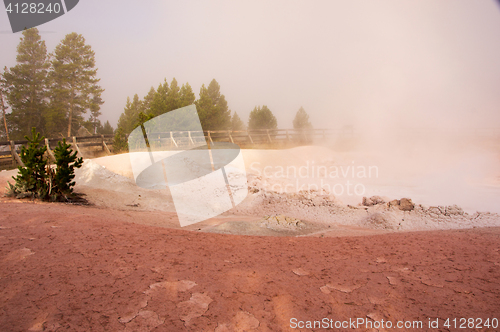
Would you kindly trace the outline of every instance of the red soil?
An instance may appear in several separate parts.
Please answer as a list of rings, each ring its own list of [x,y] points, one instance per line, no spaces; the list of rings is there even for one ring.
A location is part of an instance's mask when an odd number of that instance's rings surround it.
[[[345,320],[361,318],[373,321],[423,321],[423,327],[415,330],[429,330],[427,321],[439,318],[440,330],[448,330],[442,325],[447,318],[493,318],[500,319],[500,228],[404,233],[351,237],[257,237],[214,234],[149,226],[127,222],[145,218],[161,218],[159,214],[108,210],[91,207],[50,204],[19,203],[6,198],[0,205],[0,331],[276,331],[290,331],[290,320],[307,321],[324,319]],[[167,218],[175,219],[173,215],[161,214]],[[365,325],[355,330],[367,330]]]

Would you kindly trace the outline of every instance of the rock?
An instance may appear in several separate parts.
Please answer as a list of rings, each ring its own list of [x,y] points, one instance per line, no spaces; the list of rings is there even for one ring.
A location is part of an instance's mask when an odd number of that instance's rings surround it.
[[[399,200],[393,200],[389,202],[388,201],[387,205],[389,208],[392,207],[399,207],[399,202],[400,204]]]
[[[415,206],[411,199],[407,198],[402,198],[399,202],[399,208],[404,211],[411,211],[413,210]]]
[[[369,198],[363,197],[363,200],[362,205],[365,206],[371,206],[385,203],[384,199],[383,199],[379,196],[373,196]]]
[[[396,207],[403,211],[410,211],[414,210],[415,206],[411,199],[407,198],[403,198],[400,200],[393,200],[387,203],[388,208],[392,207]]]
[[[377,227],[377,228],[392,229],[396,229],[398,225],[394,217],[389,214],[377,212],[377,213],[370,214],[370,215],[365,218],[365,222]]]
[[[451,205],[453,206],[447,206],[446,208],[445,215],[449,216],[456,215],[464,215],[464,213],[463,209],[456,205]]]
[[[264,216],[262,220],[261,226],[271,229],[278,230],[290,230],[294,231],[295,230],[304,228],[307,225],[299,219],[294,218],[283,215],[276,215],[274,216]]]
[[[249,192],[253,194],[260,192],[259,191],[259,189],[255,187],[249,187]]]
[[[373,196],[370,198],[374,204],[384,204],[385,202],[385,201],[382,197],[378,196]]]

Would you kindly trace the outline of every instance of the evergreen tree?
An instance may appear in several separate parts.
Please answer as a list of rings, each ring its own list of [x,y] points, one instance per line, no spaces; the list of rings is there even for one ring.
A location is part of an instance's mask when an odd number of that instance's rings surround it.
[[[90,116],[89,120],[92,124],[92,130],[88,129],[92,134],[96,134],[99,126],[102,126],[100,120],[97,118],[102,114],[100,111],[100,106],[104,103],[101,98],[100,95],[94,94],[90,100],[89,108],[90,112]]]
[[[124,134],[128,134],[135,128],[136,120],[138,115],[141,111],[142,107],[142,103],[139,99],[138,95],[135,94],[131,103],[129,99],[131,98],[127,97],[127,102],[124,111],[121,115],[119,119],[117,127],[122,129]]]
[[[115,133],[113,144],[113,151],[116,153],[128,152],[128,143],[126,135],[123,128],[122,127],[118,127]]]
[[[153,88],[155,87],[151,87],[149,92],[148,93],[144,98],[142,102],[142,104],[141,111],[145,113],[152,113],[151,110],[151,104],[155,96],[156,92],[157,91]]]
[[[180,88],[175,78],[173,78],[170,87],[165,78],[163,83],[158,86],[157,91],[152,87],[142,101],[139,99],[138,94],[134,95],[133,102],[128,97],[124,111],[120,116],[115,134],[118,144],[124,150],[125,145],[123,139],[124,135],[128,135],[138,124],[139,114],[141,113],[149,119],[176,109],[191,105],[195,102],[195,96],[189,83],[183,84]],[[118,129],[122,129],[117,137]]]
[[[275,117],[266,105],[265,105],[261,107],[255,107],[252,111],[249,116],[249,120],[248,127],[250,129],[277,129],[277,121]]]
[[[49,164],[45,156],[47,148],[43,143],[44,138],[32,127],[32,137],[24,136],[29,142],[27,149],[24,145],[21,149],[20,157],[25,166],[18,166],[19,174],[14,178],[15,184],[8,183],[8,195],[20,198],[29,197],[43,199],[50,199],[54,201],[63,198],[67,201],[73,190],[72,188],[75,184],[74,180],[74,168],[82,167],[83,161],[82,157],[77,159],[76,152],[72,154],[71,145],[66,143],[65,138],[62,142],[58,142],[58,146],[54,150],[54,154],[56,161],[56,166],[54,170]]]
[[[231,122],[231,130],[236,131],[243,130],[245,129],[245,125],[236,112],[235,112],[232,117]]]
[[[77,152],[70,149],[71,145],[66,143],[64,138],[63,141],[59,141],[57,146],[54,150],[54,154],[56,161],[56,165],[55,174],[52,175],[51,184],[52,184],[51,193],[50,193],[54,201],[57,196],[63,196],[67,201],[68,195],[72,194],[75,183],[73,180],[75,176],[74,171],[75,168],[80,168],[83,164],[83,158],[77,158]]]
[[[65,134],[67,134],[68,119],[64,101],[57,98],[57,94],[51,94],[49,97],[49,104],[47,110],[44,115],[45,125],[47,137],[65,137]]]
[[[113,134],[114,131],[113,128],[109,122],[110,121],[106,121],[104,125],[102,127],[98,132],[98,134],[106,135],[110,135]]]
[[[303,107],[300,107],[293,121],[293,125],[294,129],[311,129],[312,127],[311,123],[309,121],[309,117]]]
[[[187,83],[182,85],[180,92],[180,103],[179,107],[183,107],[191,105],[195,103],[195,99],[196,99],[195,95],[189,83]]]
[[[29,142],[27,149],[24,145],[21,148],[20,157],[24,164],[24,167],[20,166],[18,168],[18,176],[12,178],[16,181],[14,185],[9,183],[8,195],[20,198],[28,197],[45,199],[49,192],[49,187],[47,183],[47,177],[48,177],[46,169],[47,165],[47,161],[44,156],[47,149],[47,146],[43,144],[44,138],[38,134],[33,126],[31,138],[25,135],[25,137]]]
[[[167,112],[180,108],[180,100],[181,96],[180,93],[180,89],[177,82],[175,78],[174,77],[167,92],[166,99],[165,98],[166,105],[166,109],[165,107],[166,112]]]
[[[91,106],[95,98],[99,99],[103,89],[98,85],[99,79],[96,78],[97,68],[95,68],[95,55],[90,46],[85,44],[85,40],[83,36],[73,32],[67,35],[56,48],[54,58],[52,62],[51,83],[52,112],[55,112],[50,117],[60,121],[63,117],[67,119],[67,137],[71,136],[80,126],[83,121],[83,115]]]
[[[231,112],[228,108],[225,96],[220,93],[220,86],[214,78],[208,86],[202,85],[200,90],[199,99],[195,103],[203,130],[228,130],[231,124]]]
[[[98,119],[95,121],[91,120],[93,119],[88,119],[82,123],[82,126],[91,134],[95,134],[94,131],[94,127],[96,131],[99,127],[102,127],[102,125]]]
[[[6,118],[11,128],[10,139],[20,139],[29,133],[32,127],[43,133],[46,132],[44,114],[47,108],[46,97],[46,82],[48,69],[50,65],[48,61],[47,49],[44,41],[42,41],[37,28],[32,28],[23,31],[20,43],[17,48],[17,65],[8,69],[5,66],[2,82],[1,80],[2,89],[5,93],[6,100],[10,106],[12,111]]]
[[[153,116],[157,116],[165,113],[168,111],[167,106],[167,97],[169,89],[168,83],[167,83],[166,79],[164,79],[164,83],[159,85],[153,98],[150,104],[150,111],[149,113],[155,115]]]

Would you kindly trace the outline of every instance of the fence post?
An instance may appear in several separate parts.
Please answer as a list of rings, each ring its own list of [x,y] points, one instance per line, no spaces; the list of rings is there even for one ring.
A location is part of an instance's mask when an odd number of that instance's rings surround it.
[[[25,166],[18,154],[17,154],[14,141],[10,141],[11,153],[15,162],[20,165],[20,166],[25,167]]]
[[[191,131],[188,131],[188,133],[189,139],[192,145],[194,146],[195,145],[193,140],[191,136]]]
[[[47,148],[47,154],[49,155],[50,159],[52,159],[53,162],[57,162],[56,161],[55,155],[54,155],[52,150],[50,148],[49,139],[45,138],[45,144]]]
[[[269,132],[269,129],[266,130],[269,141],[270,144],[272,142],[271,139]]]
[[[253,140],[250,134],[250,131],[247,130],[247,134],[249,138],[251,143],[254,144]]]
[[[211,137],[210,132],[211,131],[207,131],[208,135],[211,145],[214,145],[214,143]]]
[[[105,142],[104,135],[101,135],[103,148],[109,156],[110,154],[111,156],[111,153]]]
[[[74,136],[72,137],[73,141],[73,146],[75,150],[76,150],[78,155],[83,158],[83,155],[80,150],[77,144],[76,137]]]
[[[171,140],[174,144],[177,148],[178,146],[175,140],[174,140],[172,131],[170,131],[170,136]]]
[[[228,130],[228,135],[230,139],[231,143],[235,144],[234,143],[234,141],[231,135],[231,131],[229,130]]]

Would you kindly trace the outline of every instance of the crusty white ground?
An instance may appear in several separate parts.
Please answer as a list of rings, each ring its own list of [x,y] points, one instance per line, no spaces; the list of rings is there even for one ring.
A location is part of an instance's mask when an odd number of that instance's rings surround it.
[[[453,195],[448,195],[445,187],[433,205],[436,192],[427,197],[425,188],[415,183],[421,180],[418,175],[430,174],[427,169],[420,173],[417,167],[410,167],[406,177],[403,171],[388,172],[383,163],[379,164],[379,176],[370,178],[357,178],[351,179],[364,184],[366,196],[377,195],[382,196],[386,202],[405,197],[412,199],[415,204],[414,211],[402,211],[397,207],[380,204],[368,207],[361,205],[362,196],[337,196],[325,190],[304,190],[302,184],[321,183],[339,183],[350,179],[342,178],[321,178],[303,177],[295,178],[279,176],[264,176],[263,171],[264,167],[269,166],[267,170],[272,172],[288,166],[297,167],[314,164],[329,166],[336,165],[345,167],[351,165],[362,166],[374,165],[378,159],[357,156],[349,153],[338,153],[323,147],[301,147],[287,150],[243,150],[248,179],[249,195],[245,200],[228,213],[238,215],[249,215],[261,217],[279,215],[315,223],[349,225],[377,229],[400,230],[424,230],[500,226],[500,216],[496,213],[471,211],[475,208],[473,201],[463,210],[452,202]],[[136,187],[127,154],[121,154],[92,160],[86,160],[83,167],[76,172],[77,190],[86,193],[88,200],[100,206],[108,206],[112,208],[157,211],[175,211],[168,189],[158,190],[148,190]],[[500,185],[493,181],[485,187],[484,181],[479,185],[468,189],[477,197],[482,197],[491,202],[500,202]],[[287,187],[287,192],[279,191],[290,183],[295,185]],[[484,205],[477,204],[477,210],[484,211]]]

